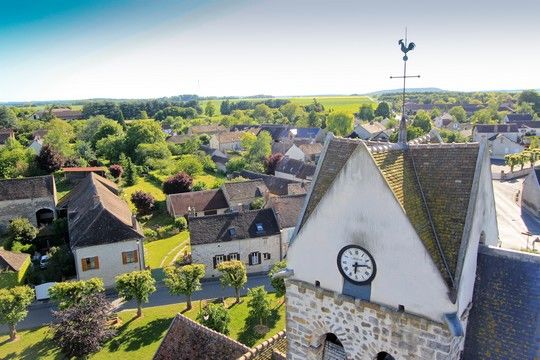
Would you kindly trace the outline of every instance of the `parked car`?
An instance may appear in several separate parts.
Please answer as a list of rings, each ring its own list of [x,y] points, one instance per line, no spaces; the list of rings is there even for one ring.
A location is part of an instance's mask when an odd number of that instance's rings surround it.
[[[39,265],[41,269],[46,269],[48,264],[49,258],[49,256],[48,255],[45,255],[41,256],[39,261]]]

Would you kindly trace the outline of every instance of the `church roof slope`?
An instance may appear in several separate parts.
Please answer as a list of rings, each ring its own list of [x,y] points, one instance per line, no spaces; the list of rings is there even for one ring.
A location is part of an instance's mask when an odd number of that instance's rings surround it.
[[[478,254],[477,271],[473,299],[473,305],[470,311],[466,336],[463,360],[481,359],[503,360],[534,359],[540,358],[540,349],[538,343],[540,336],[540,256],[500,249],[481,246]]]

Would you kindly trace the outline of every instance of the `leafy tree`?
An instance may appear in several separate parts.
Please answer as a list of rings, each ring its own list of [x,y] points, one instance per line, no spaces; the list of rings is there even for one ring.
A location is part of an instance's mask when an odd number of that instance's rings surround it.
[[[222,285],[231,287],[235,289],[236,302],[239,303],[240,301],[240,295],[239,291],[247,282],[247,277],[245,265],[241,261],[235,260],[222,262],[216,267],[221,273],[220,282],[221,280]]]
[[[30,222],[27,218],[21,217],[17,217],[10,220],[8,230],[9,237],[16,241],[24,244],[28,244],[32,242],[36,238],[38,231]]]
[[[280,153],[275,153],[268,157],[265,162],[266,172],[266,174],[270,175],[274,175],[277,164],[283,159],[284,155]]]
[[[417,138],[425,134],[423,129],[415,126],[408,126],[407,129],[407,140],[409,141]],[[390,137],[390,141],[393,142],[397,142],[398,138],[398,131],[394,131],[391,135]]]
[[[0,289],[0,324],[6,324],[9,328],[10,341],[14,341],[17,336],[16,325],[21,321],[25,319],[28,313],[27,309],[34,299],[34,290],[27,286],[18,286],[8,289]]]
[[[279,272],[285,269],[287,265],[285,260],[284,260],[274,264],[269,274],[271,280],[271,284],[274,289],[275,289],[275,293],[277,297],[281,297],[285,295],[286,288],[285,286],[285,282],[283,278],[274,278],[273,276]]]
[[[257,135],[256,139],[247,150],[246,158],[250,163],[256,162],[260,162],[267,158],[271,153],[271,148],[272,138],[270,134],[266,131],[262,131]]]
[[[214,105],[212,102],[208,101],[205,106],[205,115],[211,117],[215,115],[216,110]]]
[[[540,96],[537,91],[533,90],[525,90],[520,93],[520,94],[518,98],[518,102],[521,104],[522,103],[526,103],[533,104],[534,111],[538,114],[540,114]]]
[[[429,132],[432,129],[431,120],[429,113],[423,110],[419,110],[415,116],[415,117],[411,126],[421,128],[424,134]]]
[[[259,325],[263,325],[264,321],[271,315],[270,304],[267,298],[267,293],[263,286],[259,286],[248,290],[248,294],[249,300],[248,299],[249,316],[259,320]]]
[[[138,145],[143,143],[150,144],[158,142],[163,142],[165,139],[165,135],[163,132],[159,123],[155,121],[151,120],[137,120],[132,123],[128,128],[125,142],[126,150],[128,153],[133,155]]]
[[[124,130],[121,124],[116,121],[109,119],[104,119],[99,125],[96,131],[91,140],[94,145],[100,140],[105,138],[109,136],[124,136]]]
[[[110,161],[119,161],[121,155],[125,149],[125,137],[122,135],[111,135],[97,141],[96,146],[96,153]]]
[[[105,342],[114,336],[115,332],[108,323],[108,319],[111,309],[111,305],[106,299],[103,294],[93,294],[86,297],[72,307],[53,312],[54,323],[50,326],[53,333],[53,340],[60,348],[63,354],[68,358],[86,358],[91,354],[99,351]]]
[[[32,152],[32,150],[24,147],[18,141],[10,139],[4,146],[0,146],[0,177],[5,178],[14,178],[24,176],[28,174],[32,162],[35,156]]]
[[[177,162],[174,169],[178,172],[183,172],[191,176],[198,175],[204,171],[204,166],[200,158],[194,155],[183,155]]]
[[[289,124],[294,124],[301,118],[306,116],[306,114],[304,108],[300,105],[296,103],[291,102],[284,105],[279,108],[279,110],[287,119]]]
[[[251,148],[256,141],[257,140],[257,136],[251,132],[246,132],[242,135],[240,143],[243,149],[247,150]]]
[[[370,105],[365,104],[361,106],[357,115],[359,119],[364,120],[371,121],[375,116],[373,109],[371,105]]]
[[[17,119],[15,114],[11,108],[4,106],[0,106],[0,128],[14,128],[16,124]]]
[[[174,223],[177,229],[180,231],[186,230],[188,225],[185,217],[177,217],[179,218],[175,218]]]
[[[230,101],[227,99],[221,103],[220,108],[220,113],[223,115],[230,115],[232,111]]]
[[[231,159],[226,163],[226,166],[228,173],[237,172],[244,170],[246,168],[247,164],[246,160],[242,157],[235,157]]]
[[[86,162],[92,163],[96,162],[97,159],[96,154],[92,146],[89,142],[83,141],[77,141],[75,145],[76,152],[76,156],[78,155],[81,159],[82,160]]]
[[[386,102],[383,101],[379,103],[374,113],[375,116],[380,116],[383,118],[389,118],[391,114],[389,104]]]
[[[123,274],[116,277],[116,286],[119,296],[123,297],[126,301],[135,300],[137,303],[137,317],[142,316],[142,302],[147,303],[151,294],[157,290],[155,286],[156,282],[149,270],[143,270],[141,271],[135,271]]]
[[[223,305],[210,303],[200,310],[197,316],[197,321],[203,325],[213,330],[225,335],[229,335],[229,325],[231,321],[231,318],[228,312]]]
[[[50,248],[48,253],[49,257],[47,269],[46,271],[48,280],[53,281],[65,281],[65,279],[75,274],[75,265],[73,256],[70,249],[67,245],[63,245],[60,247],[54,247]]]
[[[109,171],[112,176],[116,179],[120,178],[122,176],[123,172],[124,171],[122,166],[119,164],[113,164],[109,166]]]
[[[149,193],[143,192],[145,191],[138,190],[131,195],[131,201],[136,208],[139,215],[146,215],[151,214],[154,208],[155,204],[155,200],[153,196]]]
[[[431,119],[433,120],[437,117],[442,115],[441,110],[437,107],[435,107],[431,110],[430,115]]]
[[[307,127],[322,127],[322,119],[320,115],[315,111],[311,111],[308,113],[307,122]]]
[[[165,160],[169,159],[172,155],[165,141],[160,141],[153,143],[143,143],[138,145],[135,151],[135,158],[139,164],[143,164],[152,159],[161,159]]]
[[[449,114],[452,115],[453,118],[460,123],[465,123],[467,120],[467,114],[463,107],[461,106],[454,106],[449,110]]]
[[[39,154],[36,159],[37,163],[40,168],[48,173],[54,172],[62,168],[64,161],[63,156],[55,149],[48,144],[44,144]]]
[[[183,172],[177,174],[166,179],[163,185],[163,192],[168,195],[171,194],[187,192],[191,191],[192,184],[193,180],[191,176]]]
[[[105,291],[103,281],[99,278],[92,278],[87,280],[60,282],[49,288],[49,293],[51,300],[55,302],[60,309],[64,309],[69,308],[81,302],[85,298]]]
[[[137,169],[135,165],[133,163],[130,158],[127,158],[127,163],[126,170],[124,176],[125,180],[125,184],[128,186],[132,186],[136,184],[138,180],[137,173]]]
[[[326,123],[328,130],[332,132],[338,136],[347,136],[352,132],[353,128],[353,120],[352,116],[346,113],[342,112],[332,112],[328,117]]]
[[[73,147],[70,144],[74,137],[74,129],[72,125],[66,121],[58,119],[53,119],[49,124],[48,131],[44,138],[44,143],[50,146],[62,154],[62,156],[67,157],[73,155],[74,153]]]
[[[262,123],[269,123],[272,121],[273,117],[273,113],[270,107],[264,104],[257,104],[253,112],[253,117],[257,120]]]
[[[185,295],[187,298],[187,308],[191,310],[192,306],[191,300],[192,294],[196,291],[201,290],[201,285],[200,280],[205,276],[205,266],[202,264],[193,264],[180,267],[172,266],[165,268],[165,275],[164,284],[168,287],[171,294],[178,295]]]

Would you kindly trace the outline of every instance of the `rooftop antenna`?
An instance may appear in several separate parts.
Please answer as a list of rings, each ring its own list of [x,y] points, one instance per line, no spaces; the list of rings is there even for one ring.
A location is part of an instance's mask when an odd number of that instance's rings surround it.
[[[413,42],[407,43],[407,28],[405,28],[405,39],[400,39],[397,43],[401,46],[401,50],[404,54],[403,59],[404,63],[404,67],[403,76],[390,76],[390,79],[403,79],[402,105],[402,115],[399,128],[398,141],[399,144],[407,144],[407,131],[406,127],[405,106],[406,80],[408,78],[420,78],[420,75],[407,75],[407,62],[408,58],[407,53],[415,48],[416,45]]]

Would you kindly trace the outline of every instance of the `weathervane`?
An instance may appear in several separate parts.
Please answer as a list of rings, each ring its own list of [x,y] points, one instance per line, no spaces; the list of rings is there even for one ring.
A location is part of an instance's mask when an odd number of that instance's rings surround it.
[[[406,128],[405,107],[406,78],[419,78],[421,75],[409,75],[408,77],[406,73],[407,69],[407,62],[408,58],[407,53],[415,48],[416,45],[413,42],[407,43],[407,27],[405,30],[405,39],[400,39],[397,43],[401,46],[401,50],[404,54],[403,59],[404,63],[404,67],[403,76],[390,76],[391,79],[399,78],[403,79],[402,107],[402,117],[400,122],[398,138],[398,143],[405,144],[407,143],[407,132]]]

